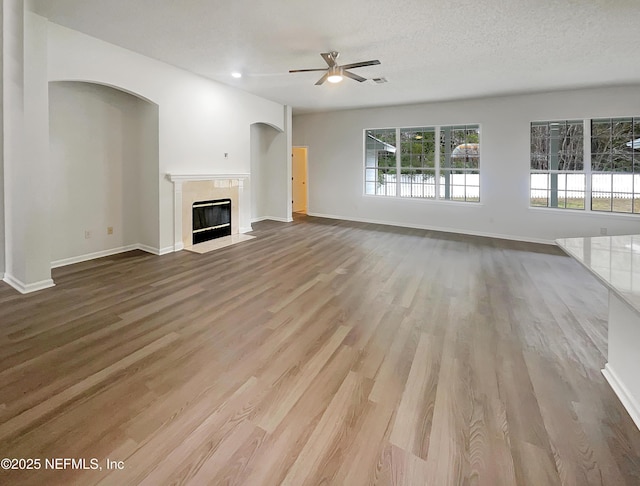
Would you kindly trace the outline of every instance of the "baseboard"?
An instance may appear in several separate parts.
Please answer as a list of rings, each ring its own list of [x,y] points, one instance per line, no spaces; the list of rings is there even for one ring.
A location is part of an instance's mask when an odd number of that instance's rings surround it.
[[[137,244],[135,249],[137,249],[156,255],[160,255],[160,250],[157,248],[142,244]]]
[[[308,212],[308,216],[318,217],[348,221],[385,225],[442,232],[499,239],[540,244],[551,245],[555,246],[555,242],[551,240],[547,240],[531,238],[518,237],[511,235],[463,230],[459,230],[454,228],[442,227],[427,225],[419,225],[407,223],[401,223],[390,221],[350,217]]]
[[[638,428],[640,430],[640,404],[629,392],[625,385],[621,382],[608,362],[602,372],[605,378],[612,388],[614,392],[621,402]]]
[[[161,248],[157,254],[158,255],[160,256],[175,252],[176,251],[173,246],[169,246],[167,247]]]
[[[254,223],[259,222],[270,219],[268,216],[261,216],[263,217],[253,218],[251,220],[252,225]]]
[[[293,221],[293,218],[289,217],[290,218],[286,218],[271,216],[266,216],[257,218],[251,220],[252,223],[258,222],[266,220],[270,220],[274,221],[287,223]]]
[[[146,245],[142,244],[137,244],[135,249],[137,249],[159,256],[174,252],[175,251],[173,246],[165,247],[160,249]]]
[[[53,261],[51,264],[51,268],[56,268],[69,265],[83,262],[135,250],[139,250],[156,255],[162,255],[175,252],[174,247],[167,247],[160,249],[142,244],[134,244],[125,246],[101,251],[60,260]]]
[[[82,262],[113,255],[134,250],[139,249],[139,245],[135,244],[91,253],[74,257],[53,261],[51,264],[51,268],[56,268]]]
[[[253,229],[250,224],[249,226],[241,227],[239,229],[239,233],[242,234],[253,231]]]
[[[55,286],[54,280],[50,279],[46,279],[38,282],[27,284],[24,283],[18,279],[7,273],[5,273],[2,280],[22,294],[26,294],[34,292]]]

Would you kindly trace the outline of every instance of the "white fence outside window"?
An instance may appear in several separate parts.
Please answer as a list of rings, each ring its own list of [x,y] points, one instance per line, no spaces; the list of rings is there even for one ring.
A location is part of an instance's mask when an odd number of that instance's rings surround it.
[[[612,192],[616,194],[616,198],[629,199],[633,198],[634,194],[634,186],[637,193],[640,188],[640,174],[597,174],[592,174],[592,186],[591,190],[593,198],[610,198]],[[558,178],[557,189],[562,192],[570,190],[574,197],[585,198],[584,174],[579,174],[566,174],[566,178],[564,176]],[[534,174],[531,174],[531,198],[546,198],[550,189],[549,182],[549,177],[547,173]]]
[[[435,180],[432,176],[423,179],[423,175],[401,175],[400,180],[400,193],[401,197],[435,198]],[[450,199],[479,199],[479,174],[451,174],[449,182],[450,190]],[[396,196],[397,188],[397,180],[395,174],[381,174],[381,181],[369,181],[365,183],[365,194],[378,195]],[[440,177],[440,198],[445,198],[445,178],[442,174]]]

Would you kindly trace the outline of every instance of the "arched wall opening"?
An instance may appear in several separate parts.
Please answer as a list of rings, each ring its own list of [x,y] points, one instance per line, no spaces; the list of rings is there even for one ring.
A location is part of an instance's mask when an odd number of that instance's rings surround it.
[[[254,123],[250,125],[251,153],[251,176],[250,180],[251,190],[251,215],[252,221],[259,221],[265,219],[271,219],[283,221],[289,221],[291,216],[287,214],[287,201],[290,197],[290,181],[287,152],[287,135],[285,131],[266,123]]]
[[[158,105],[131,94],[102,84],[73,81],[49,82],[49,126],[51,182],[51,254],[53,267],[59,266],[137,248],[155,252],[159,245],[159,174]]]

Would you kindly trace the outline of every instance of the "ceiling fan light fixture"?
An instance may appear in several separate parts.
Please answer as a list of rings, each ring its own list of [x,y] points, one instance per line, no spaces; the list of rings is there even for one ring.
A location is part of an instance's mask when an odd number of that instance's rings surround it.
[[[329,74],[327,78],[327,81],[331,83],[338,83],[342,81],[343,80],[343,76],[341,71],[342,70],[336,67],[334,67],[329,70]]]

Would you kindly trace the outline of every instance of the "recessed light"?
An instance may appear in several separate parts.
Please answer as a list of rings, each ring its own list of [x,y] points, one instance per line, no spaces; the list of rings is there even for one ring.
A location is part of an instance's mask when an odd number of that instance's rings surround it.
[[[233,72],[232,71],[231,76],[234,78],[238,79],[242,77],[242,74],[239,72]]]

